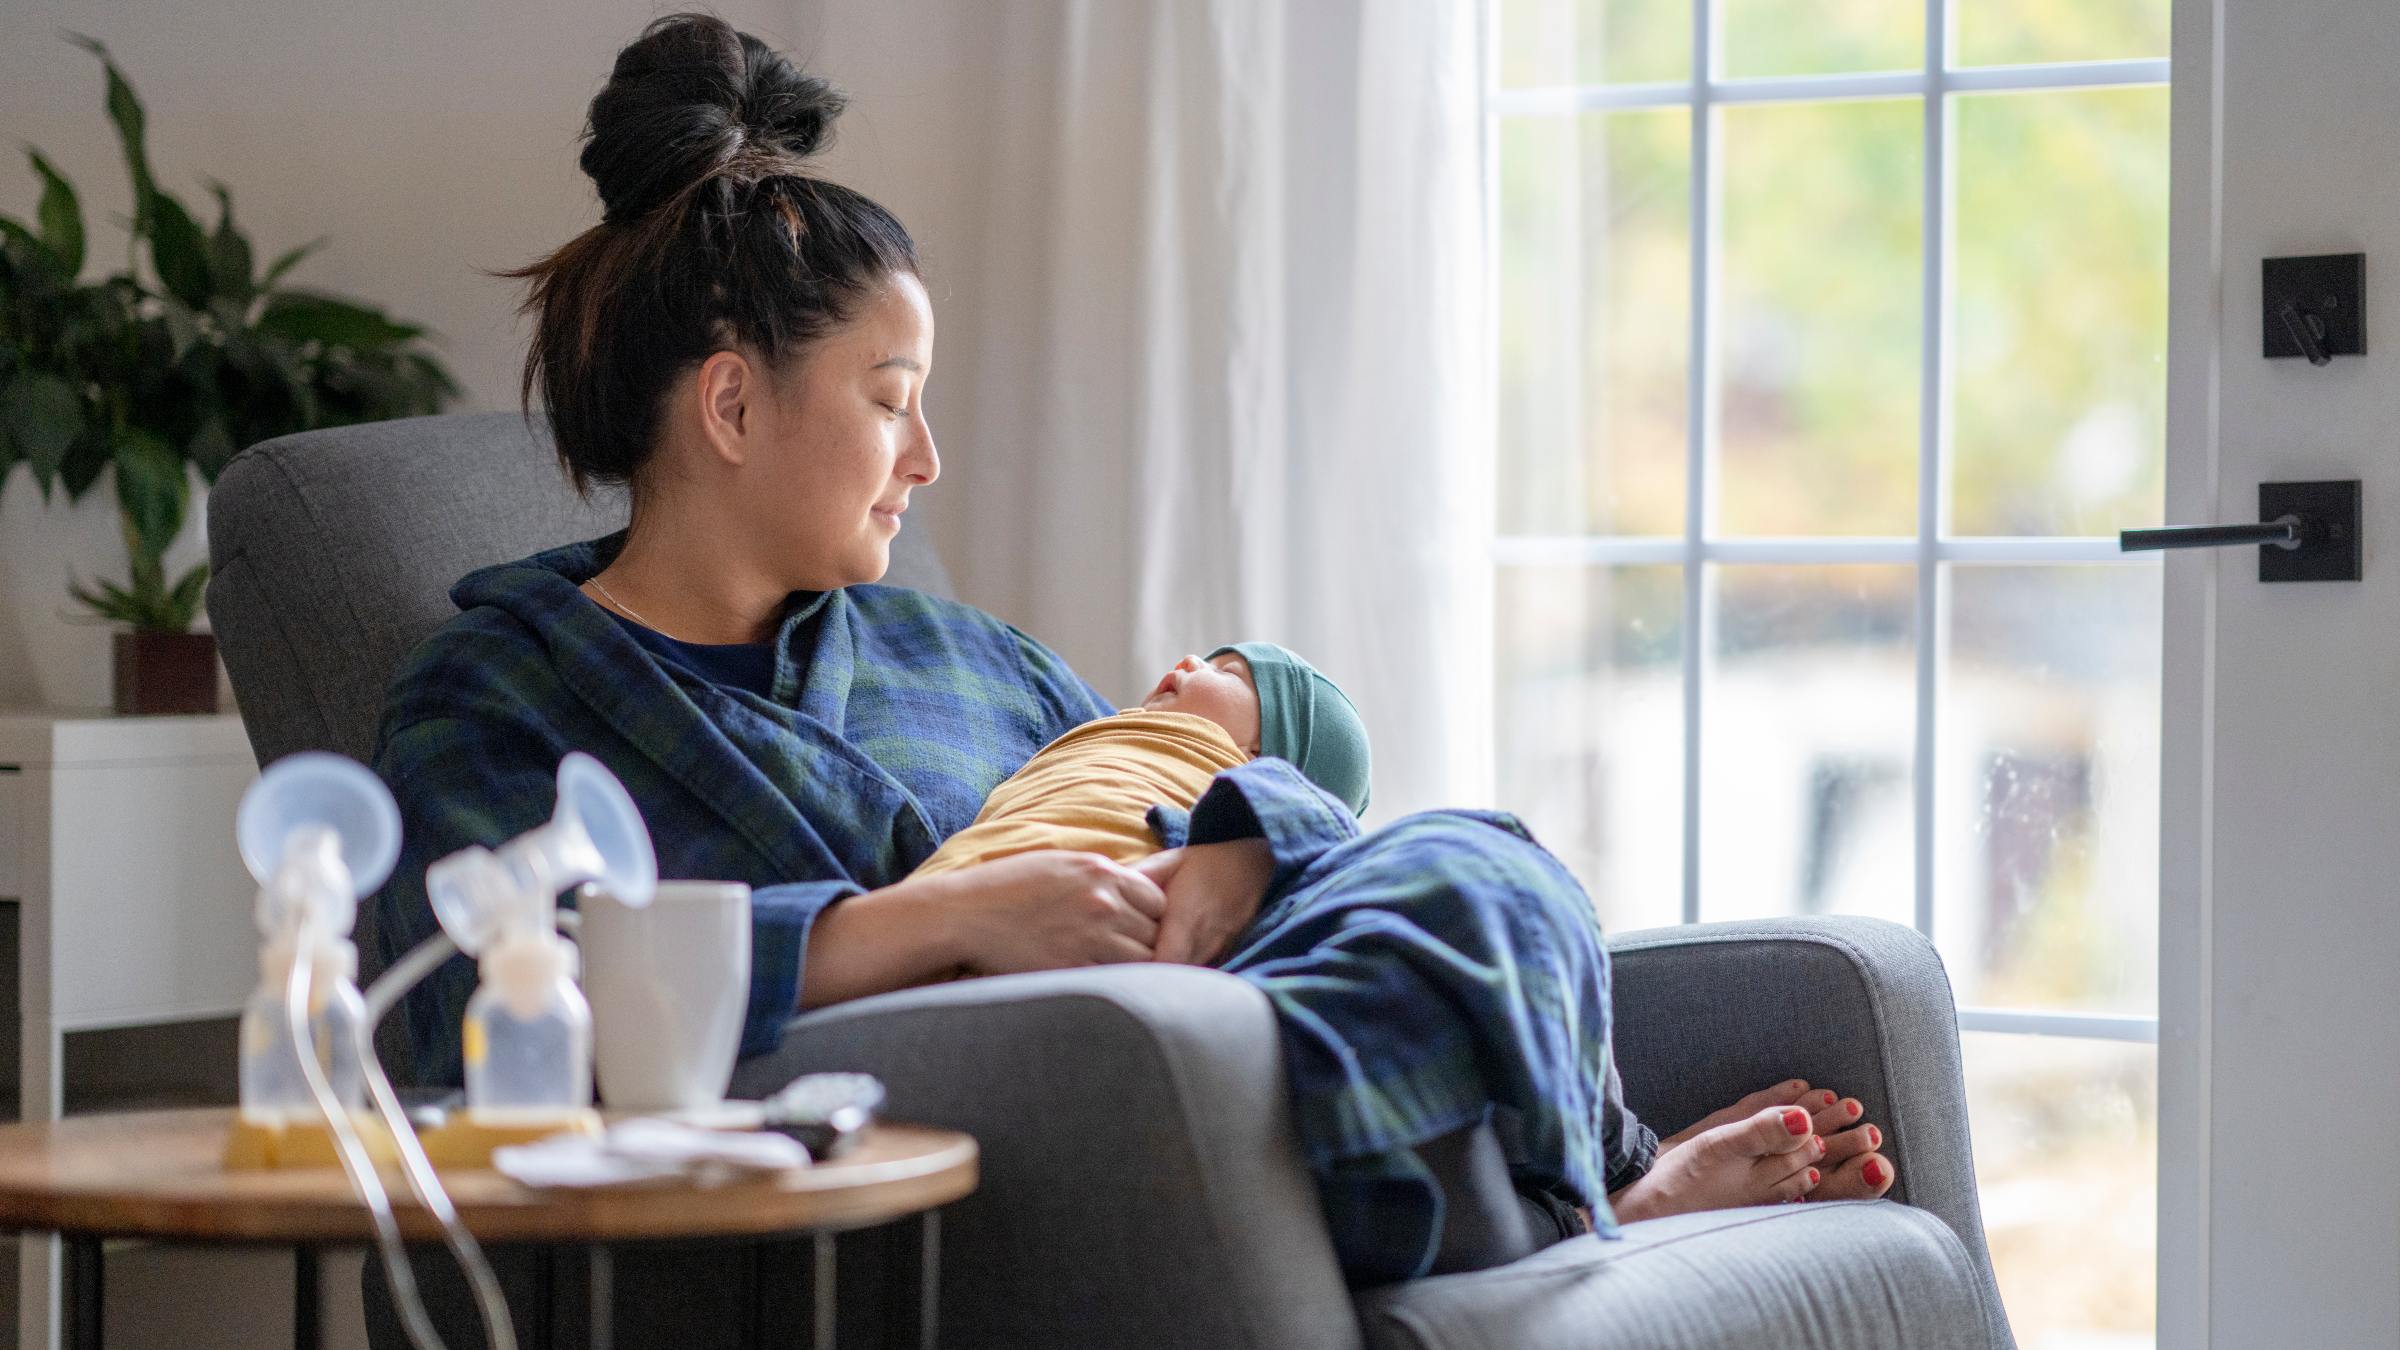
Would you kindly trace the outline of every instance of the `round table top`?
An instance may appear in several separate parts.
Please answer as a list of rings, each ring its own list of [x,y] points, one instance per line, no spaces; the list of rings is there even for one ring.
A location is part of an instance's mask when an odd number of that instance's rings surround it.
[[[227,1171],[221,1161],[234,1110],[210,1109],[86,1115],[49,1123],[0,1126],[0,1230],[241,1242],[346,1244],[372,1241],[370,1217],[337,1167]],[[840,1158],[793,1170],[706,1188],[676,1182],[595,1189],[532,1189],[487,1169],[437,1169],[468,1230],[483,1240],[577,1242],[773,1235],[873,1225],[950,1203],[975,1190],[979,1148],[968,1134],[884,1121]],[[403,1234],[414,1240],[439,1240],[439,1227],[413,1199],[396,1168],[382,1172]]]

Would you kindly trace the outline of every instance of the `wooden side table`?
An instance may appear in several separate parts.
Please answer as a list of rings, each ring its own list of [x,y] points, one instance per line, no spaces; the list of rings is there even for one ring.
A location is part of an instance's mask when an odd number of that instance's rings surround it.
[[[58,1233],[67,1239],[69,1346],[97,1350],[101,1342],[102,1240],[115,1237],[293,1247],[300,1265],[295,1290],[295,1343],[310,1348],[317,1343],[313,1254],[322,1248],[367,1246],[374,1240],[369,1218],[337,1168],[228,1172],[220,1162],[231,1110],[215,1109],[92,1115],[0,1127],[0,1230]],[[481,1243],[572,1243],[591,1253],[594,1350],[612,1340],[610,1243],[813,1234],[816,1258],[813,1345],[834,1347],[833,1234],[916,1216],[921,1226],[919,1280],[911,1326],[886,1329],[899,1342],[931,1350],[937,1330],[939,1207],[966,1196],[977,1186],[979,1153],[973,1138],[958,1132],[887,1121],[838,1160],[709,1189],[677,1184],[586,1190],[534,1190],[487,1170],[444,1170],[441,1175],[463,1222]],[[441,1231],[395,1176],[387,1176],[401,1233],[412,1242],[439,1242]]]
[[[103,711],[0,710],[0,900],[17,904],[19,940],[20,1119],[50,1121],[61,1115],[64,1044],[69,1032],[169,1023],[237,1014],[257,974],[253,884],[238,855],[232,826],[239,799],[259,771],[237,715],[122,717]],[[53,1350],[58,1312],[58,1244],[47,1237],[24,1241],[19,1266],[18,1343],[23,1350]]]

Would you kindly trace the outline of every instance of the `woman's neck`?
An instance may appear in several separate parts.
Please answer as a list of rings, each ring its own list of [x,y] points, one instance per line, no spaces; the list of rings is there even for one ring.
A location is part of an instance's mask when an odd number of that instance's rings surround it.
[[[703,644],[751,643],[773,639],[791,589],[743,556],[738,537],[656,509],[644,512],[617,555],[583,590],[592,599],[678,641]]]

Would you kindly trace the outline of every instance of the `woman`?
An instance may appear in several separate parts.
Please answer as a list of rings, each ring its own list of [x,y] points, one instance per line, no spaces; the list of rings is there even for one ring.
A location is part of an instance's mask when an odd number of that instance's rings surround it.
[[[1588,897],[1508,816],[1420,814],[1362,836],[1353,817],[1276,759],[1224,773],[1142,871],[1063,851],[1024,855],[918,881],[908,875],[1006,776],[1058,733],[1113,709],[1039,642],[971,608],[876,583],[913,495],[940,474],[923,404],[935,329],[909,234],[872,200],[806,173],[843,103],[838,93],[717,19],[676,15],[645,30],[594,101],[583,163],[606,207],[602,223],[520,274],[536,326],[524,387],[543,393],[561,458],[577,483],[630,483],[633,517],[624,533],[469,575],[452,593],[463,612],[417,652],[392,692],[377,761],[405,811],[409,853],[381,901],[387,958],[435,930],[418,881],[436,857],[517,834],[548,816],[557,759],[576,748],[605,760],[641,802],[667,875],[745,880],[755,888],[754,976],[744,1054],[771,1050],[792,1014],[941,977],[1149,960],[1213,964],[1255,983],[1278,1011],[1298,1126],[1347,1275],[1361,1285],[1502,1261],[1592,1226],[1700,1208],[1886,1191],[1893,1176],[1852,1102],[1797,1081],[1766,1090],[1662,1142],[1623,1108],[1609,1051],[1608,968]],[[409,1026],[427,1079],[457,1080],[459,1018],[473,975],[459,959],[411,996]],[[1507,1144],[1512,1195],[1499,1211],[1473,1189],[1464,1145],[1486,1121]]]

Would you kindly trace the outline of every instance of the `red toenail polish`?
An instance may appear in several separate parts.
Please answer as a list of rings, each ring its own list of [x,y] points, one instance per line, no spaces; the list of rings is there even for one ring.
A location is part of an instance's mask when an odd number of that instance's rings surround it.
[[[1871,1159],[1862,1167],[1862,1172],[1866,1180],[1872,1185],[1880,1185],[1884,1179],[1881,1167],[1877,1161]]]
[[[1848,1104],[1846,1109],[1848,1113],[1852,1118],[1856,1118],[1862,1114],[1863,1108],[1860,1103],[1853,1101]]]
[[[1830,1091],[1823,1094],[1823,1104],[1827,1106],[1833,1105],[1837,1099],[1836,1095]]]
[[[1796,1110],[1789,1110],[1784,1113],[1783,1118],[1788,1132],[1796,1136],[1809,1133],[1810,1123],[1806,1113]]]
[[[1809,1185],[1814,1186],[1820,1182],[1820,1173],[1816,1168],[1810,1168],[1807,1174]]]
[[[1879,1128],[1871,1125],[1867,1127],[1871,1147],[1880,1147],[1882,1140]]]

